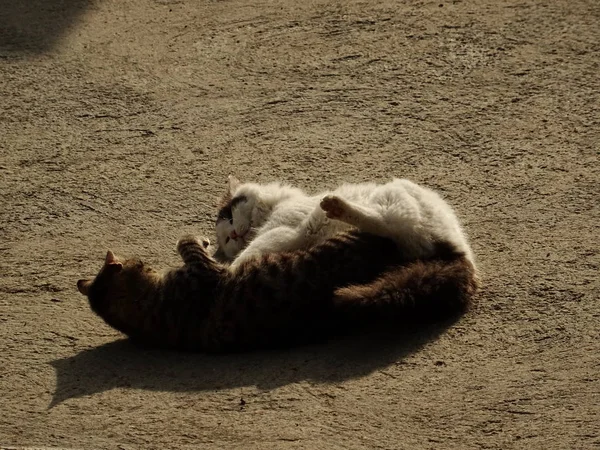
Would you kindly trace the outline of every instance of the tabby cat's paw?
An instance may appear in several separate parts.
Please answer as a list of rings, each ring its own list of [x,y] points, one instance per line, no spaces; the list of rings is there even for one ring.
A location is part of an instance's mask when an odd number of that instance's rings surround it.
[[[321,200],[320,205],[321,209],[325,211],[328,218],[333,219],[342,219],[347,213],[347,205],[345,201],[339,197],[331,195],[327,195]]]
[[[199,240],[200,244],[204,247],[202,248],[208,249],[210,245],[210,241],[209,239],[205,237],[201,237]]]
[[[179,253],[183,247],[189,245],[199,245],[203,248],[207,250],[210,245],[210,240],[205,237],[196,238],[198,237],[191,235],[185,235],[177,241],[176,248]]]

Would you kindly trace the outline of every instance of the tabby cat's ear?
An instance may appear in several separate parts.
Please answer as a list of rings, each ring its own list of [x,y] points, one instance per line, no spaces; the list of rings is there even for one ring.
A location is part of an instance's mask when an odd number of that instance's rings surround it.
[[[238,187],[242,184],[241,183],[235,176],[229,174],[228,179],[229,189],[230,195],[232,195],[233,196]]]
[[[105,260],[105,264],[108,265],[113,263],[117,261],[116,257],[112,251],[108,250],[106,256]]]
[[[118,260],[112,251],[108,250],[105,260],[105,265],[111,267],[111,269],[119,271],[122,269],[122,263],[118,261]]]

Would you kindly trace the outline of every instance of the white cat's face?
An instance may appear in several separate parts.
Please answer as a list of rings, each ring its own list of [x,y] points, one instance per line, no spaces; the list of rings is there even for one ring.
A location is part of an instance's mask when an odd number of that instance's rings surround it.
[[[216,224],[216,231],[218,247],[227,260],[233,260],[248,244],[253,236],[253,219],[256,202],[256,198],[249,192],[234,178],[230,176],[229,183],[229,191],[231,199],[228,203],[223,206],[219,212]]]
[[[248,235],[252,225],[251,219],[252,215],[252,207],[249,201],[244,196],[233,198],[229,205],[222,208],[216,223],[217,243],[227,259],[234,259],[237,254],[242,251],[248,243],[249,239]]]

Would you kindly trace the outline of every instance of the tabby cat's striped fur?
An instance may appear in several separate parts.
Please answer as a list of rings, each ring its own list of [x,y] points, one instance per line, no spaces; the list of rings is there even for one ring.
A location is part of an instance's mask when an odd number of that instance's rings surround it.
[[[147,344],[216,352],[235,351],[300,343],[329,335],[341,326],[354,326],[357,320],[404,319],[419,318],[434,319],[463,311],[469,304],[477,288],[474,268],[464,255],[452,249],[448,244],[440,243],[436,259],[425,261],[404,261],[401,250],[388,239],[364,233],[352,232],[334,237],[306,251],[263,255],[261,259],[245,262],[234,275],[207,255],[208,242],[201,242],[190,236],[178,241],[177,249],[184,262],[184,266],[161,275],[134,258],[122,262],[109,252],[101,272],[92,280],[79,280],[78,289],[89,298],[91,308],[110,325],[131,337]]]

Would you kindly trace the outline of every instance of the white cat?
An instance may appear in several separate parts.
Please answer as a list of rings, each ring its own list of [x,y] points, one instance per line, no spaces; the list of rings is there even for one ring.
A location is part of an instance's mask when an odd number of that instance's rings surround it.
[[[242,183],[230,175],[228,192],[224,198],[216,223],[218,249],[215,256],[232,262],[230,268],[233,272],[243,262],[267,253],[307,248],[323,241],[339,232],[353,227],[368,232],[390,238],[405,252],[407,258],[426,259],[435,256],[436,243],[446,242],[463,254],[474,266],[473,255],[465,235],[453,210],[436,192],[405,179],[395,179],[386,184],[364,183],[343,185],[333,191],[310,196],[299,189],[279,183],[264,184]]]

